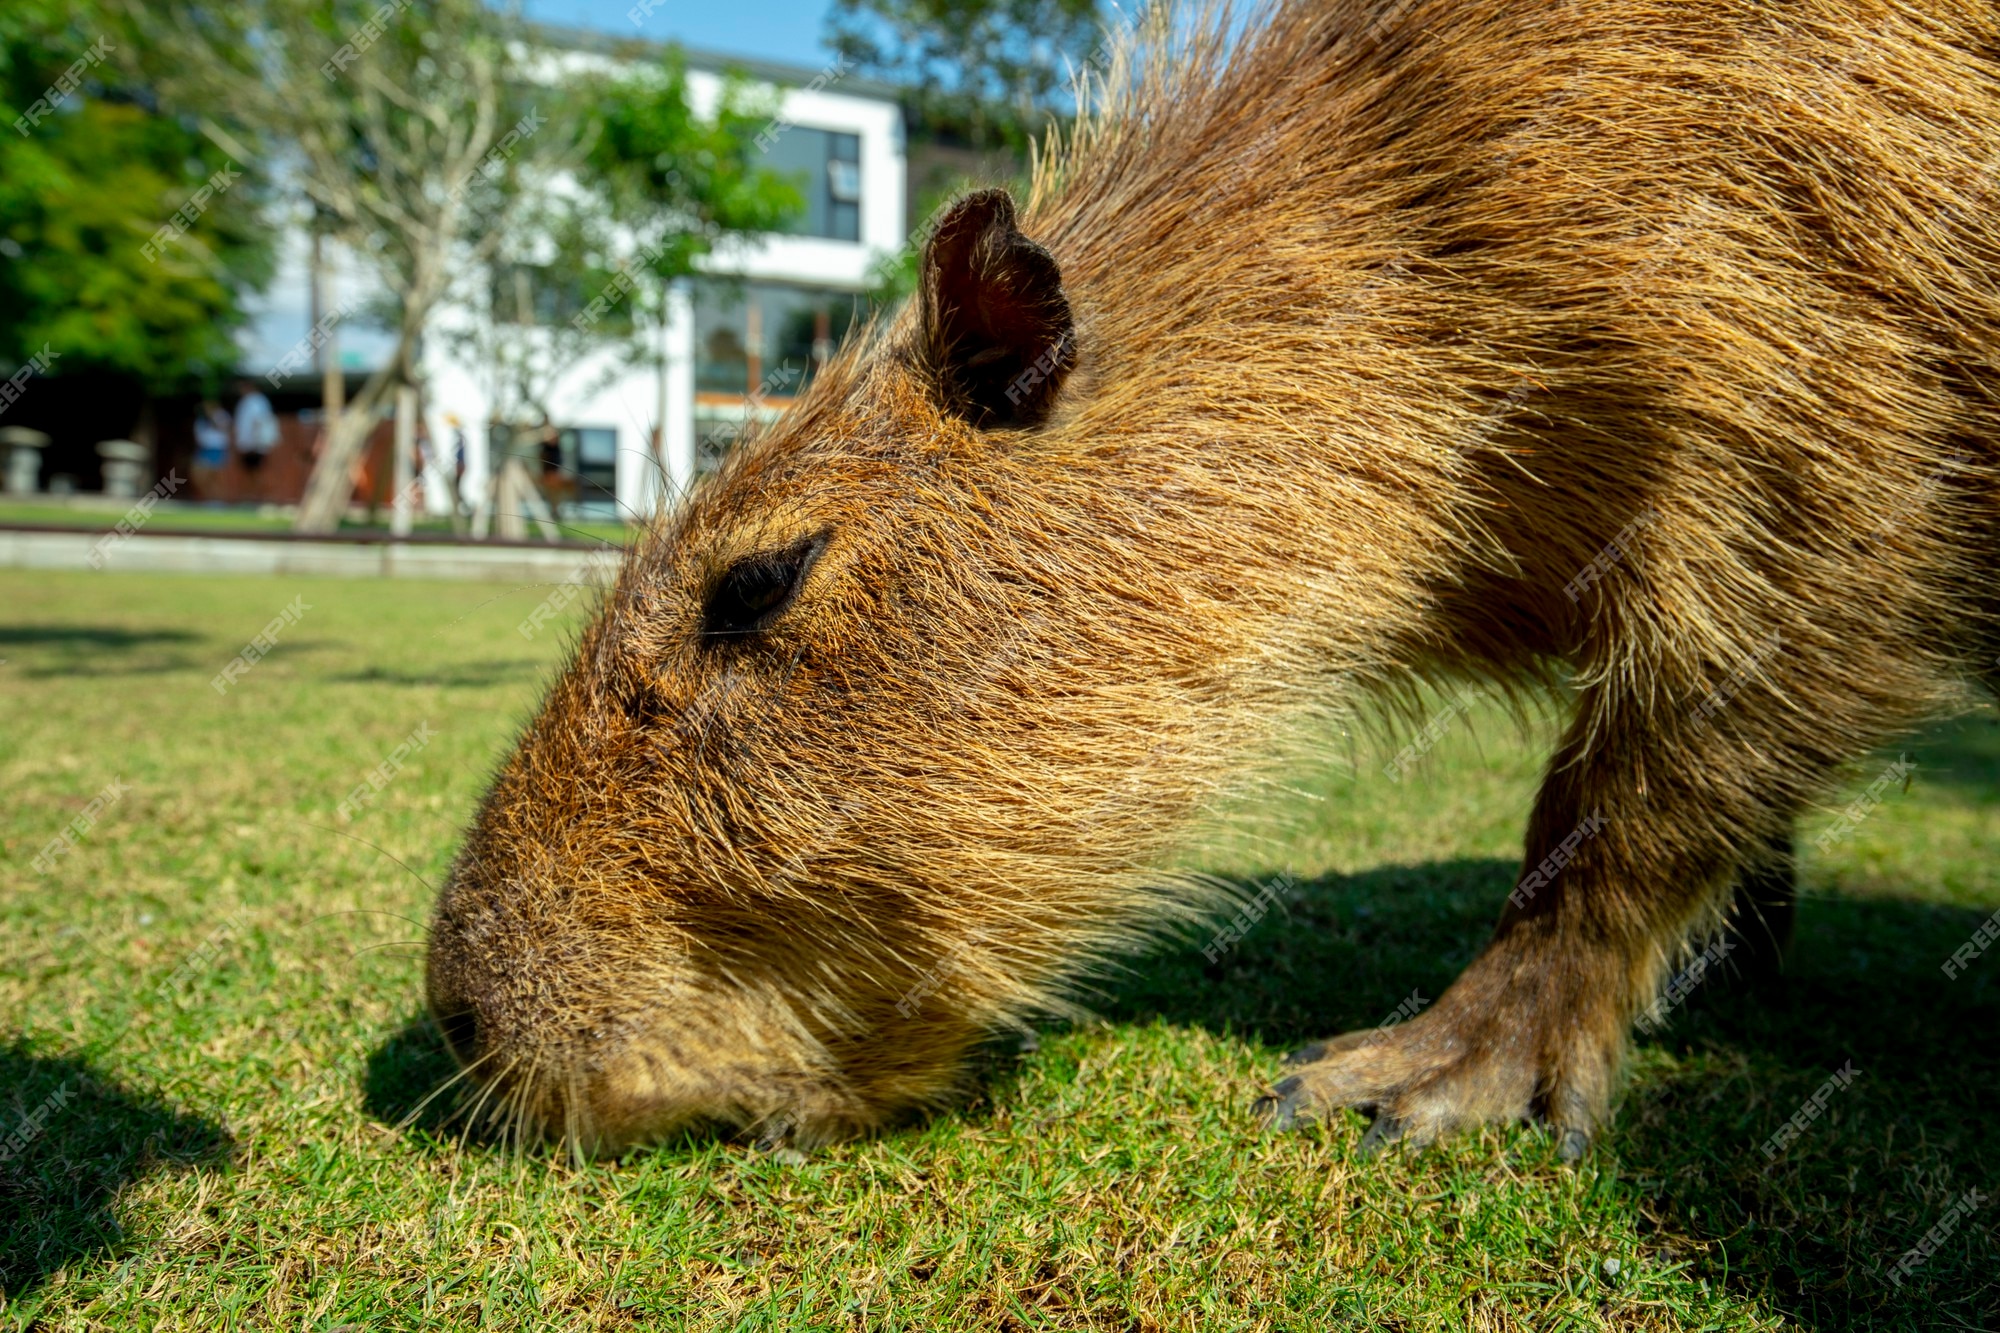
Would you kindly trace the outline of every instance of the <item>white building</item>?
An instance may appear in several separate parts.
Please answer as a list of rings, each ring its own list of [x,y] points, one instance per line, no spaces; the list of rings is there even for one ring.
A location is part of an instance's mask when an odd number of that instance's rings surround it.
[[[569,514],[598,517],[649,515],[666,489],[682,494],[750,414],[773,417],[786,405],[855,319],[873,267],[907,243],[904,123],[893,90],[843,73],[685,50],[690,99],[698,115],[713,114],[728,75],[747,79],[776,100],[777,116],[756,138],[765,165],[790,177],[807,197],[805,214],[789,233],[729,244],[704,260],[706,276],[678,282],[669,293],[663,355],[644,365],[610,351],[587,356],[557,379],[549,400],[569,483],[557,497]],[[493,472],[497,397],[493,373],[443,334],[480,315],[461,303],[447,303],[437,313],[423,351],[427,435],[440,453],[461,448],[467,498],[481,494]],[[243,365],[254,374],[275,365],[315,324],[309,243],[301,228],[281,244],[278,272],[246,334]],[[536,32],[550,58],[564,68],[605,70],[662,59],[660,44],[541,27]],[[338,361],[352,378],[377,366],[392,348],[390,335],[350,317],[338,326]],[[348,255],[328,258],[328,304],[345,304],[375,289],[371,271]],[[426,499],[437,513],[448,504],[441,478],[434,477]]]

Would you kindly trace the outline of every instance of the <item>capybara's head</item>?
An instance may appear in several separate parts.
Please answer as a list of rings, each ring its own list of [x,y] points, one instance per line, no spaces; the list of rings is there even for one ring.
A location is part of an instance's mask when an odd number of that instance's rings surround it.
[[[1199,518],[1215,501],[1194,469],[1126,465],[1136,444],[1091,411],[1088,321],[1074,318],[1056,258],[1022,232],[1010,197],[993,190],[955,204],[925,247],[918,294],[896,322],[825,368],[781,424],[746,448],[638,546],[486,798],[443,892],[431,935],[428,1002],[459,1057],[519,1121],[598,1150],[710,1126],[816,1141],[863,1132],[951,1096],[979,1037],[1059,1000],[1077,965],[1192,902],[1183,882],[1169,902],[1156,870],[1170,834],[1208,793],[1260,669],[1287,651],[1274,626],[1302,608],[1234,586]]]

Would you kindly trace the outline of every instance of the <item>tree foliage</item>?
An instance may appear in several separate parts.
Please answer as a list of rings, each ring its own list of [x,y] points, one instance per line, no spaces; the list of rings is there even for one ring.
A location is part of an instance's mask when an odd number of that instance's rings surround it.
[[[773,120],[776,106],[739,78],[728,78],[713,117],[699,116],[690,97],[685,63],[672,48],[659,64],[602,84],[593,98],[596,130],[586,161],[591,180],[602,192],[611,216],[657,254],[648,267],[662,280],[694,273],[698,259],[729,238],[779,231],[804,209],[804,197],[786,178],[760,165],[753,138]]]
[[[261,215],[270,180],[205,139],[191,120],[163,113],[133,77],[136,33],[97,3],[11,0],[0,8],[0,101],[8,123],[0,125],[0,365],[20,364],[46,345],[61,358],[58,373],[97,368],[131,375],[153,390],[168,391],[226,376],[236,360],[234,334],[244,321],[244,299],[269,279],[273,238]]]
[[[828,43],[865,73],[906,86],[913,131],[983,149],[1005,147],[1020,152],[1051,123],[1070,113],[1072,80],[1098,46],[1103,15],[1100,0],[836,0],[828,20]]]

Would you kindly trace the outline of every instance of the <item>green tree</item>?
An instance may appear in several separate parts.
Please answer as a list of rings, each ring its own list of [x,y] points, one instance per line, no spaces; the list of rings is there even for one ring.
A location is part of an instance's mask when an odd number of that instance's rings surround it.
[[[781,180],[752,168],[749,138],[762,121],[753,99],[734,83],[718,118],[693,115],[680,62],[611,81],[566,77],[514,15],[474,0],[242,0],[223,10],[196,0],[126,0],[169,59],[161,64],[160,85],[180,104],[213,116],[283,160],[333,236],[372,263],[387,298],[397,349],[366,381],[330,433],[298,519],[305,531],[331,527],[346,504],[348,470],[388,395],[418,374],[417,351],[441,302],[455,290],[481,318],[446,335],[477,349],[492,373],[499,411],[518,428],[545,414],[547,397],[576,359],[574,343],[657,322],[664,308],[663,287],[728,232],[774,230],[800,202]],[[622,318],[581,329],[545,318],[636,264],[654,280],[635,284]],[[518,293],[523,280],[536,292],[524,320]]]
[[[914,134],[941,138],[978,149],[1006,148],[1019,153],[1048,126],[1072,112],[1071,82],[1098,47],[1103,16],[1100,0],[835,0],[826,28],[829,44],[863,72],[908,87],[906,105]]]
[[[9,0],[0,12],[0,183],[0,365],[19,365],[46,346],[60,358],[57,373],[97,368],[130,375],[157,392],[224,377],[236,361],[235,332],[244,322],[244,298],[269,281],[272,237],[263,215],[269,182],[249,163],[232,159],[187,121],[162,113],[132,78],[136,34],[99,4],[49,0]]]
[[[804,211],[804,197],[792,182],[760,164],[754,136],[773,126],[776,102],[740,77],[728,77],[716,115],[706,119],[696,115],[689,97],[686,67],[679,53],[670,48],[660,64],[605,83],[596,90],[594,132],[585,162],[615,224],[632,233],[652,256],[647,267],[665,281],[695,273],[698,260],[726,237],[780,231]]]

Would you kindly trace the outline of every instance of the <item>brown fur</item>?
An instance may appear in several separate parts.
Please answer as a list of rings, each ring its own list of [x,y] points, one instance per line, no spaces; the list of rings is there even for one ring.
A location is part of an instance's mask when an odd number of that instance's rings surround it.
[[[1226,60],[1218,23],[1139,51],[1071,141],[1045,155],[1019,231],[992,195],[963,204],[930,248],[924,297],[829,368],[790,415],[641,544],[483,806],[438,909],[430,1002],[494,1097],[524,1120],[588,1145],[625,1144],[706,1120],[811,1140],[866,1131],[954,1093],[971,1042],[1060,1001],[1087,961],[1214,903],[1212,888],[1158,873],[1224,793],[1284,749],[1305,716],[1447,678],[1561,682],[1571,717],[1527,831],[1530,868],[1595,811],[1605,824],[1543,888],[1503,911],[1493,943],[1425,1015],[1314,1048],[1268,1109],[1281,1120],[1353,1104],[1419,1141],[1464,1124],[1541,1115],[1580,1140],[1603,1122],[1625,1033],[1689,934],[1714,928],[1745,874],[1780,911],[1788,830],[1852,758],[1957,701],[2000,644],[2000,10],[1989,0],[1294,0],[1265,13]],[[767,629],[704,634],[704,608],[735,561],[824,539],[796,599]],[[1018,412],[984,389],[976,324],[1061,329],[1076,321]],[[1627,551],[1574,599],[1564,589],[1623,532]]]

